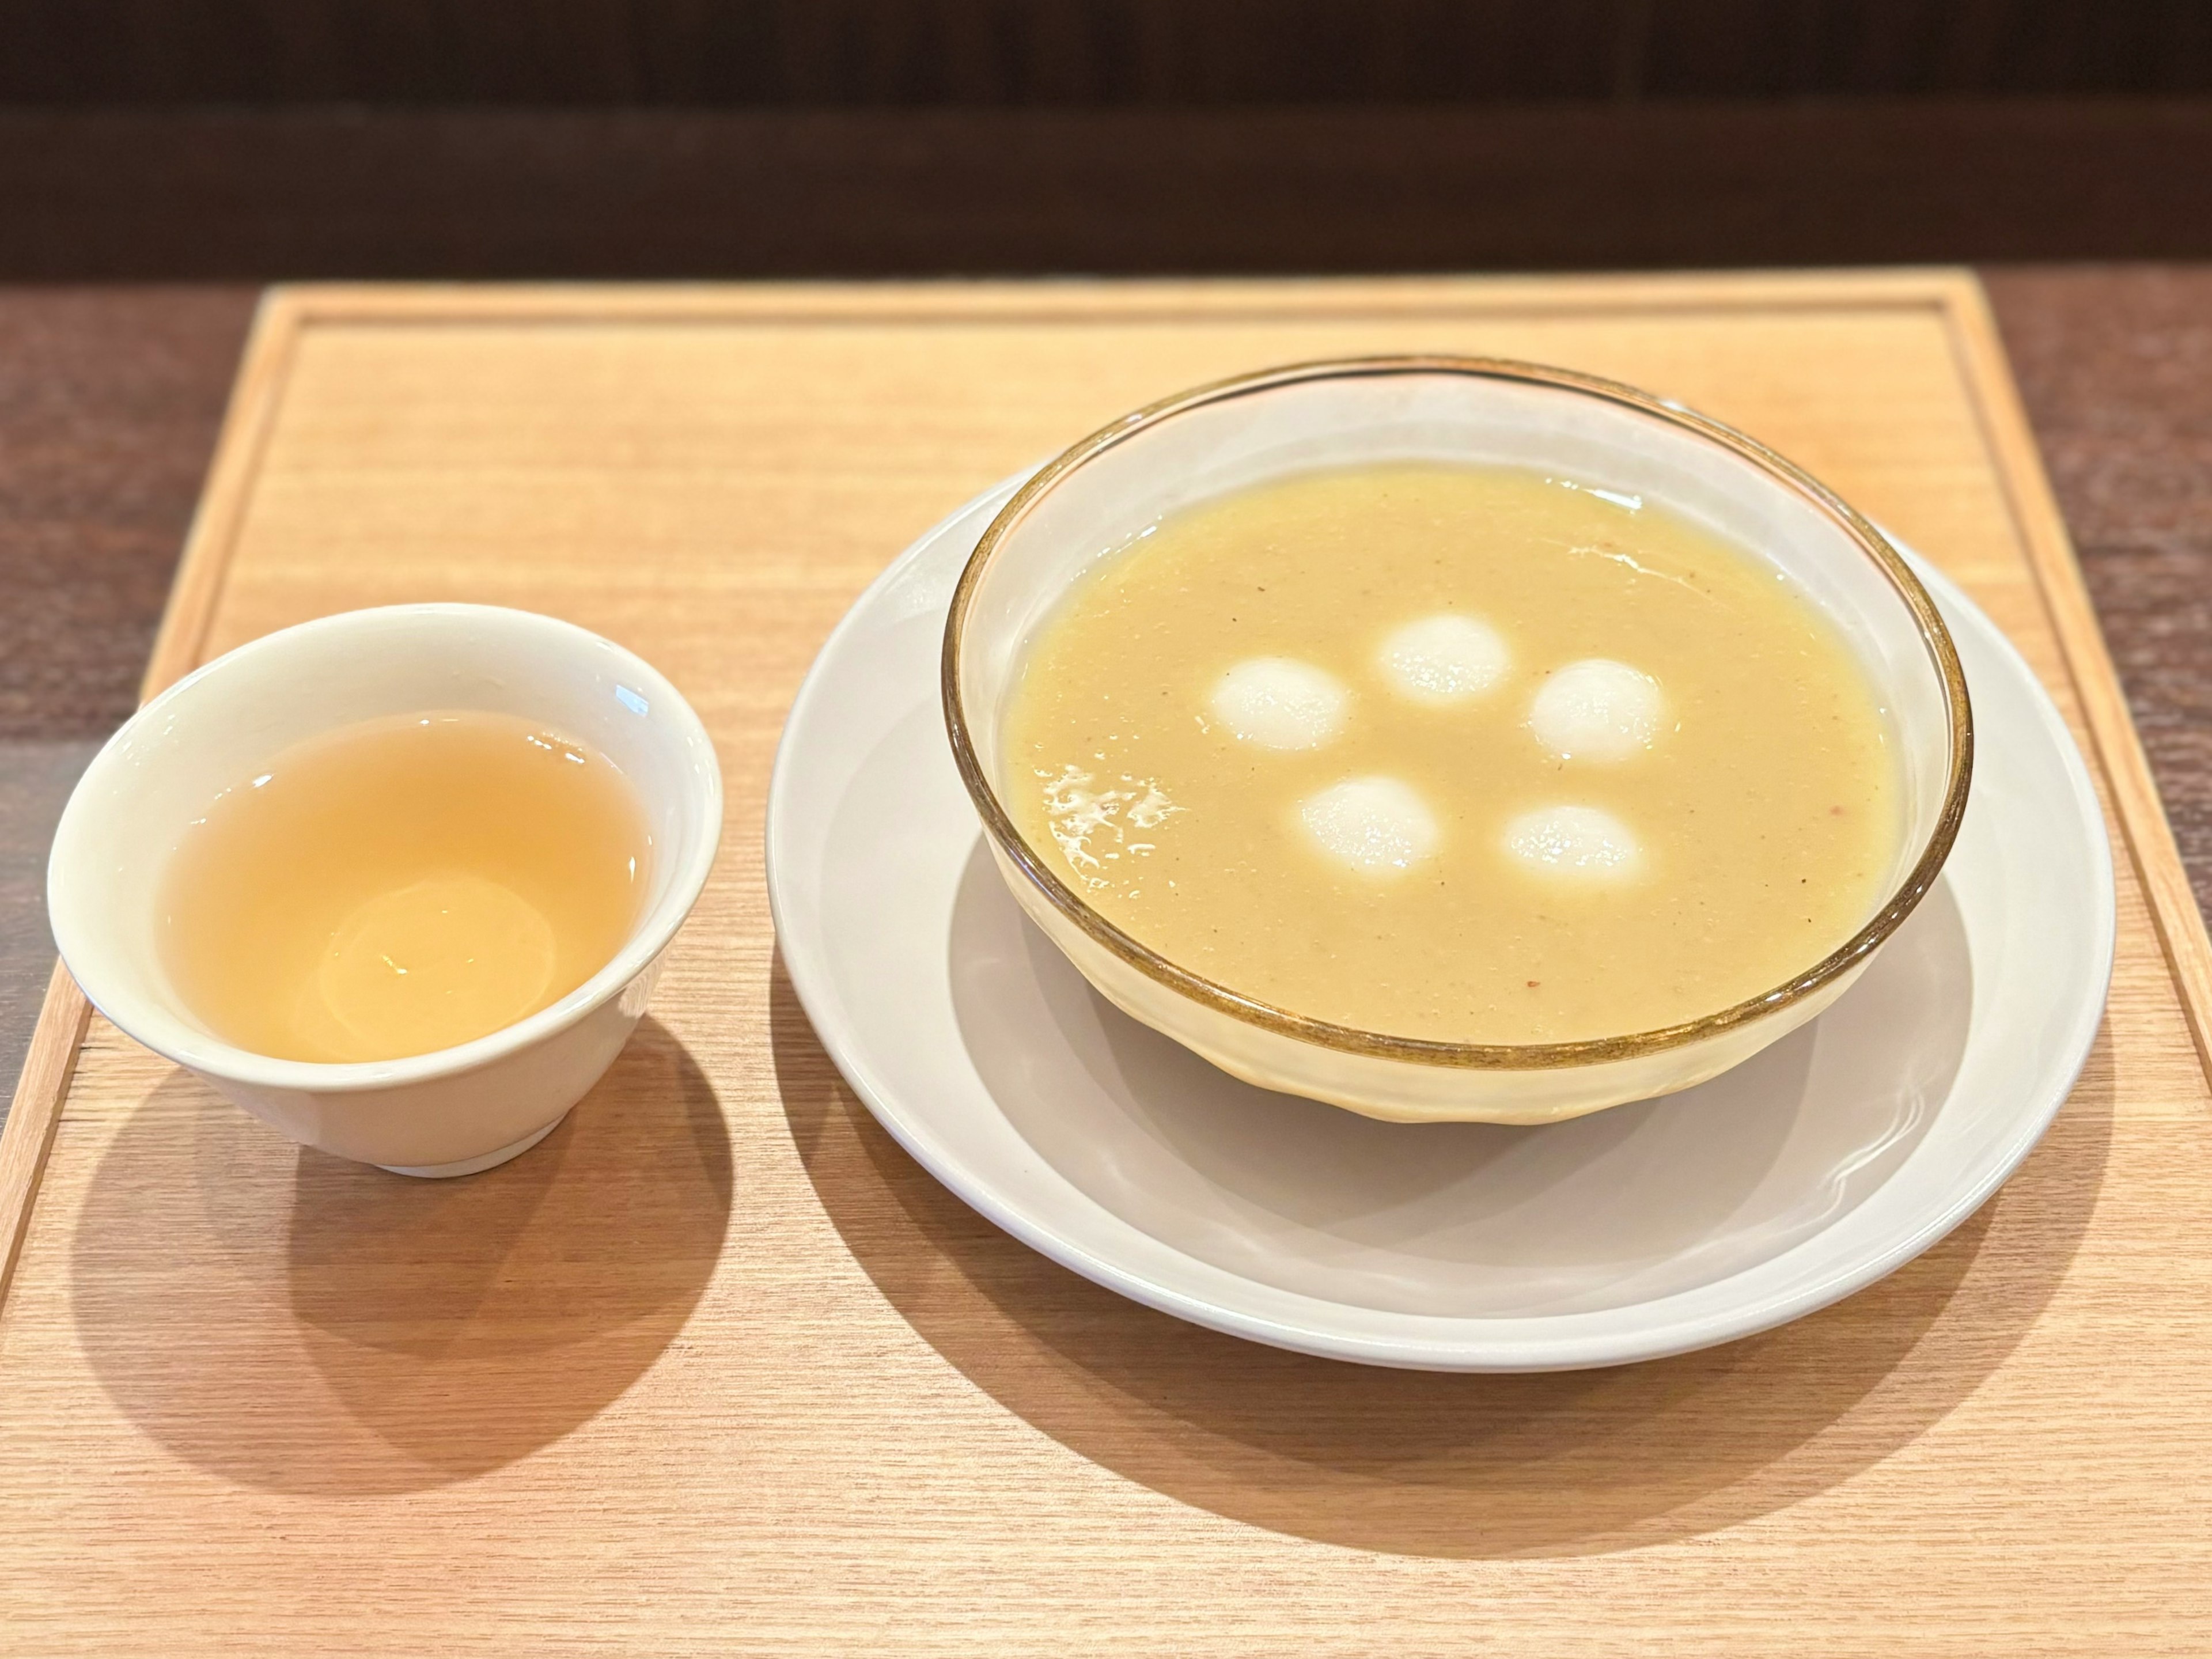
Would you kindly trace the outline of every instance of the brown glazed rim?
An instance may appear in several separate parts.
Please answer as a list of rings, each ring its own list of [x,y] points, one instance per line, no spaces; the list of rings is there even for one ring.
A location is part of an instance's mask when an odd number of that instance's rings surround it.
[[[1895,932],[1933,884],[1953,845],[1967,800],[1973,756],[1969,696],[1953,640],[1928,592],[1893,547],[1863,517],[1802,469],[1742,433],[1626,385],[1572,371],[1507,360],[1420,354],[1309,362],[1222,380],[1153,402],[1070,446],[1027,482],[988,526],[965,566],[951,602],[941,661],[941,690],[947,727],[959,773],[993,840],[1054,908],[1102,946],[1155,981],[1198,1003],[1254,1025],[1332,1050],[1429,1066],[1516,1070],[1569,1067],[1653,1054],[1731,1030],[1801,1001],[1852,970]],[[1314,380],[1403,375],[1458,375],[1559,388],[1620,406],[1686,430],[1728,450],[1784,484],[1834,522],[1887,578],[1910,611],[1943,684],[1950,738],[1949,769],[1942,810],[1927,843],[1898,890],[1849,940],[1811,967],[1772,989],[1692,1021],[1621,1036],[1539,1045],[1480,1044],[1390,1036],[1308,1018],[1251,998],[1177,966],[1113,925],[1067,886],[1021,836],[976,758],[957,668],[965,623],[982,577],[1011,533],[1042,497],[1077,469],[1135,434],[1192,410]]]

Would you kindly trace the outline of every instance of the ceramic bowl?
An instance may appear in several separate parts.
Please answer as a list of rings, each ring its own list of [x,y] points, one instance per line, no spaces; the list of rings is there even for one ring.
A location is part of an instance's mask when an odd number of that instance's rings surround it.
[[[702,889],[720,843],[723,793],[713,745],[696,715],[663,676],[631,653],[579,627],[529,612],[472,605],[424,605],[362,611],[313,621],[258,639],[205,665],[148,702],[97,755],[64,810],[48,869],[50,918],[63,957],[94,1005],[125,1033],[200,1076],[226,1097],[300,1143],[413,1176],[464,1175],[507,1160],[542,1139],[609,1066],[643,1012],[665,953]],[[156,941],[157,892],[166,863],[186,824],[222,790],[288,746],[357,720],[432,708],[492,711],[541,721],[595,748],[623,772],[642,806],[656,853],[637,923],[615,958],[574,991],[515,1024],[459,1047],[390,1061],[325,1064],[270,1058],[225,1043],[193,1014],[166,977]]]
[[[944,641],[941,693],[954,755],[1002,876],[1029,916],[1098,991],[1123,1010],[1243,1080],[1385,1119],[1543,1122],[1688,1088],[1728,1070],[1820,1012],[1849,987],[1937,878],[1966,805],[1973,746],[1968,695],[1953,642],[1927,591],[1868,520],[1797,467],[1742,434],[1636,389],[1569,371],[1494,360],[1412,356],[1303,364],[1219,382],[1151,404],[1091,434],[1047,465],[1001,510],[976,545],[954,593]],[[1880,901],[1846,943],[1778,985],[1687,1023],[1585,1041],[1518,1045],[1456,1043],[1338,1026],[1267,1004],[1165,959],[1091,908],[1020,834],[1000,797],[1002,720],[1032,639],[1072,587],[1164,515],[1228,492],[1315,468],[1411,459],[1509,465],[1571,477],[1665,505],[1772,566],[1838,628],[1878,691],[1898,764],[1905,829]]]

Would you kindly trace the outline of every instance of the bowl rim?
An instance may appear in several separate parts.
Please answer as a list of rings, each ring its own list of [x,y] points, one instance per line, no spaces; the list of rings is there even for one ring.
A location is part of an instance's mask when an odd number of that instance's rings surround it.
[[[534,1048],[577,1024],[613,999],[662,954],[694,908],[719,854],[725,811],[719,757],[700,717],[670,681],[635,653],[576,623],[518,607],[457,602],[427,602],[361,608],[316,617],[259,635],[196,668],[144,702],[95,755],[64,807],[47,863],[48,915],[62,959],[91,1003],[118,1029],[168,1060],[223,1082],[323,1097],[375,1092],[471,1073]],[[661,900],[639,915],[621,946],[599,970],[566,994],[523,1018],[461,1044],[386,1060],[328,1062],[283,1059],[236,1046],[163,1010],[145,1019],[146,1000],[117,988],[101,966],[109,946],[94,942],[103,926],[68,860],[92,789],[132,740],[155,730],[170,708],[268,649],[321,636],[327,650],[346,635],[378,629],[472,621],[534,632],[568,660],[583,653],[606,653],[650,704],[669,709],[680,750],[705,761],[682,809],[702,833],[690,856],[675,868]]]
[[[1060,915],[1127,965],[1202,1006],[1276,1034],[1340,1053],[1437,1067],[1513,1071],[1555,1069],[1631,1060],[1701,1042],[1783,1011],[1856,970],[1905,921],[1935,883],[1956,838],[1969,796],[1974,747],[1970,697],[1954,643],[1929,592],[1875,525],[1804,470],[1741,430],[1624,383],[1574,370],[1510,359],[1445,354],[1398,354],[1306,361],[1216,380],[1143,405],[1077,441],[1032,475],[991,520],[963,567],[950,603],[940,659],[940,693],[946,726],[958,773],[996,848]],[[1254,998],[1182,968],[1114,925],[1060,878],[1018,830],[977,758],[960,684],[959,654],[970,607],[993,560],[1034,505],[1076,470],[1136,434],[1199,409],[1316,380],[1449,374],[1571,392],[1683,428],[1723,448],[1785,486],[1832,521],[1887,580],[1911,614],[1942,684],[1950,744],[1943,800],[1929,835],[1907,873],[1873,916],[1844,943],[1779,986],[1692,1020],[1626,1034],[1559,1042],[1499,1045],[1397,1036],[1314,1018]]]

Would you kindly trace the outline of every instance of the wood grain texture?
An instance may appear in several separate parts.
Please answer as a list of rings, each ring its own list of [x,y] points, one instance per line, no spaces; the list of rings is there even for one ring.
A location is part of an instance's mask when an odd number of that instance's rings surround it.
[[[63,965],[57,961],[52,967],[34,1038],[21,1068],[8,1120],[12,1127],[0,1127],[0,1302],[4,1300],[88,1022],[91,1006]]]
[[[2010,380],[1995,319],[1978,287],[1957,307],[1957,337],[1973,375],[1984,389],[1980,402],[1985,434],[2003,475],[2018,534],[2043,589],[2050,618],[2075,685],[2084,690],[2081,710],[2143,891],[2172,969],[2203,1064],[2212,1069],[2212,947],[2185,867],[2051,486],[2043,471],[2033,431]]]
[[[1007,1653],[2154,1654],[2201,1649],[2212,1477],[2212,1103],[2145,885],[2124,857],[2112,1012],[2073,1100],[2012,1182],[1963,1228],[1886,1282],[1774,1334],[1658,1364],[1550,1378],[1435,1378],[1310,1361],[1186,1328],[1081,1282],[990,1228],[907,1161],[836,1079],[777,967],[759,872],[759,813],[781,716],[821,638],[897,547],[971,493],[1158,391],[1261,363],[1355,350],[1437,348],[1555,360],[1650,386],[1764,435],[1946,566],[2021,647],[2081,738],[2147,871],[2172,861],[2111,754],[2131,741],[2116,688],[2065,619],[2085,614],[2031,449],[2006,434],[2009,392],[1967,276],[1905,272],[1859,276],[847,289],[297,290],[270,301],[245,386],[199,533],[223,566],[196,653],[165,639],[167,664],[338,607],[427,597],[530,604],[622,639],[684,685],[716,738],[729,791],[725,853],[639,1036],[609,1079],[539,1152],[469,1182],[416,1184],[289,1147],[95,1018],[86,1031],[0,1319],[0,1612],[24,1651]]]
[[[2191,266],[2028,268],[1984,273],[2019,385],[2066,518],[2202,909],[2212,914],[2212,268]]]
[[[228,565],[236,529],[235,518],[255,468],[294,331],[287,327],[264,344],[257,334],[249,337],[246,358],[235,385],[205,490],[192,521],[138,693],[143,702],[204,660],[202,648]],[[34,1189],[53,1133],[59,1101],[73,1073],[76,1052],[92,1010],[76,982],[56,963],[6,1117],[0,1120],[0,1299],[6,1296]],[[10,951],[7,966],[20,973],[21,954]]]
[[[198,497],[253,297],[249,291],[176,288],[0,291],[0,1088],[13,1086],[49,988],[53,957],[43,904],[46,857],[51,830],[82,766],[133,704],[186,524]]]
[[[254,298],[252,289],[174,287],[0,290],[0,741],[102,740],[133,703],[188,520],[198,499]]]
[[[141,702],[161,691],[205,659],[204,644],[231,562],[239,514],[246,503],[297,327],[287,318],[265,332],[258,318],[230,400],[204,493],[193,519],[139,690]],[[3,1305],[32,1206],[92,1009],[88,1001],[62,964],[56,963],[7,1118],[0,1121],[0,1305]]]

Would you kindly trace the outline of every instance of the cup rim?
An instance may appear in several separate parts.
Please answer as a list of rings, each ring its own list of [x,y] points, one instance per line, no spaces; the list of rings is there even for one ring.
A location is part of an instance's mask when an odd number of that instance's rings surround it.
[[[1868,520],[1802,468],[1740,430],[1624,383],[1577,371],[1509,359],[1441,354],[1406,354],[1313,360],[1224,378],[1157,400],[1120,417],[1071,445],[1033,475],[992,520],[964,565],[950,604],[940,660],[940,696],[958,774],[996,847],[1060,915],[1127,965],[1199,1005],[1261,1029],[1339,1053],[1437,1067],[1493,1070],[1548,1070],[1626,1060],[1680,1048],[1735,1030],[1804,1000],[1854,971],[1895,932],[1934,884],[1955,840],[1966,806],[1972,769],[1973,734],[1970,697],[1954,643],[1931,596],[1899,554]],[[1916,860],[1881,906],[1848,940],[1780,985],[1694,1019],[1631,1033],[1560,1042],[1493,1045],[1397,1036],[1303,1016],[1192,972],[1146,946],[1097,911],[1059,877],[1018,830],[977,758],[958,671],[964,627],[984,574],[1006,540],[1039,501],[1078,469],[1139,434],[1196,410],[1316,380],[1449,374],[1535,386],[1575,393],[1678,427],[1719,446],[1784,486],[1832,521],[1887,580],[1908,610],[1942,683],[1950,745],[1942,809]]]
[[[723,787],[715,747],[696,713],[664,675],[628,648],[566,620],[514,607],[455,602],[428,602],[357,609],[319,617],[260,635],[199,666],[145,702],[94,756],[64,809],[47,865],[48,917],[62,959],[93,1005],[118,1029],[155,1052],[196,1072],[239,1085],[319,1095],[351,1094],[401,1087],[470,1073],[532,1047],[576,1024],[617,995],[663,952],[694,907],[717,856],[723,824]],[[323,1062],[282,1059],[231,1044],[162,1010],[145,1019],[143,1001],[105,978],[93,937],[98,927],[63,878],[61,866],[81,810],[80,797],[118,746],[148,732],[176,704],[250,657],[305,635],[344,634],[377,624],[475,617],[536,629],[567,651],[607,652],[653,707],[669,709],[682,747],[704,757],[703,788],[687,791],[686,810],[702,833],[656,904],[640,917],[616,955],[581,984],[532,1015],[465,1043],[388,1060]]]

